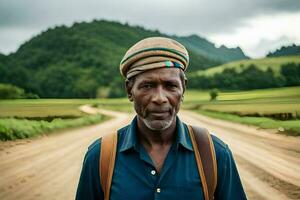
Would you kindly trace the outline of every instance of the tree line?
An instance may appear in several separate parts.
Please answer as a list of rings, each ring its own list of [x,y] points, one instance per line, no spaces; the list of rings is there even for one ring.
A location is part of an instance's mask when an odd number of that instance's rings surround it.
[[[293,44],[289,46],[284,46],[279,49],[276,50],[276,51],[268,53],[267,56],[268,57],[274,57],[283,56],[296,55],[300,55],[300,46],[295,44]]]
[[[238,72],[235,68],[227,68],[222,71],[222,73],[217,73],[212,76],[199,75],[195,74],[191,74],[188,78],[188,82],[189,88],[198,89],[207,89],[216,88],[226,90],[247,90],[256,89],[269,88],[289,86],[296,86],[300,85],[300,64],[292,63],[288,63],[280,66],[280,75],[275,75],[273,70],[269,67],[267,70],[263,70],[252,64],[242,71]]]

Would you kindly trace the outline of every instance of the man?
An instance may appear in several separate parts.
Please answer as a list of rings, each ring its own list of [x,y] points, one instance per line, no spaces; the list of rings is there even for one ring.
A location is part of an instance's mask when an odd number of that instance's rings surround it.
[[[186,86],[185,72],[189,61],[188,53],[184,46],[172,39],[157,37],[142,40],[128,50],[121,62],[120,69],[122,74],[126,79],[126,88],[128,99],[134,103],[134,107],[137,115],[133,120],[131,124],[118,130],[118,139],[115,162],[109,196],[112,200],[131,200],[176,199],[201,200],[205,196],[195,158],[195,149],[192,144],[188,128],[177,116]],[[227,145],[211,134],[217,162],[217,184],[214,194],[214,199],[221,200],[242,200],[246,198],[232,154]],[[101,147],[101,141],[97,140],[89,148],[85,157],[76,196],[77,200],[90,199],[88,200],[98,199],[103,200],[104,196],[99,173],[99,163]]]

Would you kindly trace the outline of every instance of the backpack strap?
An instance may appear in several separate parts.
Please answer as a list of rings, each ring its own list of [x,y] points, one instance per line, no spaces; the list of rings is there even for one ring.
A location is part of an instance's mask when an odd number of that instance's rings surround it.
[[[117,146],[117,133],[110,133],[112,134],[107,134],[102,137],[101,140],[101,148],[99,164],[99,172],[102,189],[104,193],[104,198],[105,200],[109,200],[110,194],[110,190],[112,179],[114,169],[115,161]]]
[[[195,156],[199,173],[201,179],[205,200],[212,200],[213,198],[217,183],[217,166],[214,146],[211,137],[209,133],[206,129],[192,126],[188,126],[189,133],[195,153]],[[102,189],[104,193],[104,199],[109,200],[110,194],[110,190],[114,168],[116,155],[117,145],[117,133],[114,133],[105,135],[101,138],[101,150],[99,164],[99,170],[100,178]]]
[[[213,200],[214,198],[214,194],[217,184],[217,167],[215,151],[211,136],[208,131],[207,129],[193,126],[188,126],[190,136],[194,151],[199,173],[201,180],[204,194],[205,200]]]

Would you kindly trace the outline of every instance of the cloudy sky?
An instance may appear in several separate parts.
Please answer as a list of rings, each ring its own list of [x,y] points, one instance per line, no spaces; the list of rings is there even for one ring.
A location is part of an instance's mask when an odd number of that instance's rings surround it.
[[[283,45],[288,45],[293,43],[300,44],[300,0],[183,0],[153,0],[149,1],[135,0],[19,0],[0,0],[0,52],[6,54],[16,51],[21,44],[28,40],[33,36],[50,27],[57,25],[71,25],[75,22],[88,21],[95,19],[104,19],[130,23],[130,25],[138,25],[143,26],[148,29],[157,29],[161,32],[183,36],[194,34],[204,37],[213,42],[218,46],[224,44],[228,47],[233,47],[240,46],[248,56],[256,58],[265,56],[269,51],[273,51]]]

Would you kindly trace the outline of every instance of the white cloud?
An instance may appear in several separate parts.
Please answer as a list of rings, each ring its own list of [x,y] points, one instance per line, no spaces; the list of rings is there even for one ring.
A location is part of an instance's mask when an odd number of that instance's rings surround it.
[[[211,35],[209,38],[215,42],[219,45],[224,44],[232,47],[236,46],[240,46],[249,56],[254,57],[262,57],[270,51],[274,50],[279,47],[283,45],[294,43],[300,43],[300,12],[296,13],[289,13],[274,15],[268,15],[270,16],[263,15],[247,20],[245,26],[234,29],[236,30],[231,34],[224,34],[220,33]]]
[[[0,35],[1,39],[0,46],[0,53],[4,53],[6,54],[14,52],[18,49],[21,44],[28,40],[36,34],[40,33],[35,29],[29,29],[21,27],[15,27],[13,28],[4,28],[0,29]]]
[[[164,33],[182,35],[196,34],[207,37],[219,44],[225,44],[228,46],[240,46],[251,56],[255,57],[264,55],[268,48],[265,41],[274,41],[281,40],[280,44],[285,41],[282,38],[288,38],[286,41],[294,40],[298,43],[299,29],[300,25],[295,22],[295,15],[299,22],[299,14],[292,14],[300,11],[300,0],[228,0],[224,1],[212,0],[154,0],[150,1],[132,0],[59,0],[0,0],[0,52],[4,53],[8,53],[16,50],[20,44],[50,27],[63,24],[70,25],[76,21],[90,21],[93,19],[105,19],[123,22],[127,22],[132,25],[138,25],[143,26],[148,29],[157,29]],[[278,25],[274,25],[276,18]]]

